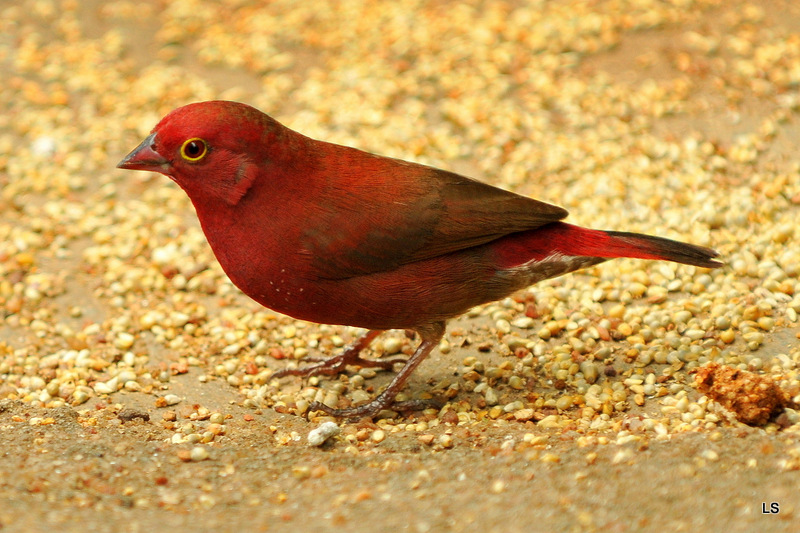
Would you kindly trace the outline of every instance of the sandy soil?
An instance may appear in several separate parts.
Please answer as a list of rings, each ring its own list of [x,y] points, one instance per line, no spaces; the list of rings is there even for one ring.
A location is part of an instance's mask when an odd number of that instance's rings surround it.
[[[203,531],[375,531],[793,531],[799,528],[800,435],[775,425],[755,429],[728,419],[709,429],[620,441],[618,432],[638,416],[660,416],[660,398],[610,416],[615,429],[590,436],[576,428],[552,429],[535,423],[554,409],[544,410],[527,422],[486,417],[469,424],[434,424],[431,413],[410,414],[405,423],[430,423],[421,431],[398,431],[366,420],[344,425],[342,434],[320,447],[308,447],[305,437],[321,422],[266,407],[246,407],[239,389],[224,379],[204,379],[208,368],[225,360],[221,356],[171,373],[156,395],[174,394],[183,401],[171,407],[158,407],[152,389],[93,395],[85,404],[48,407],[11,393],[16,384],[6,381],[0,409],[0,531],[40,531],[125,532],[182,530]],[[617,46],[585,56],[571,73],[580,78],[603,70],[614,79],[632,84],[675,77],[676,55],[687,34],[721,27],[738,7],[706,9],[689,20],[621,33]],[[701,71],[688,71],[707,104],[656,122],[655,133],[668,140],[698,131],[721,146],[731,146],[737,135],[757,129],[764,114],[773,109],[776,96],[745,91],[734,122],[729,119],[729,100],[704,76]],[[84,310],[75,323],[106,323],[116,312],[103,288],[110,285],[80,258],[90,241],[77,237],[66,244],[76,253],[67,259],[50,256],[37,261],[39,269],[65,272],[65,289],[48,303],[66,316],[74,305]],[[99,3],[87,2],[78,10],[88,39],[117,27],[130,45],[122,56],[143,67],[159,50],[152,37],[160,30],[160,2],[154,2],[136,19],[110,20],[102,14]],[[460,380],[459,362],[472,355],[489,367],[505,358],[474,343],[427,361],[409,383],[408,390],[426,390],[445,379]],[[244,96],[259,90],[259,82],[247,71],[205,64],[177,44],[171,62],[204,79],[221,93],[232,86]],[[796,114],[792,114],[760,156],[753,172],[792,168],[800,135]],[[225,413],[224,430],[210,444],[182,442],[174,437],[188,421],[207,426],[210,413]],[[755,353],[765,361],[798,345],[799,325],[787,323],[773,330]],[[769,2],[761,24],[789,34],[800,29],[800,11],[789,2]],[[0,325],[6,356],[42,340],[33,326],[11,321]],[[166,181],[117,175],[119,196],[138,197],[148,189],[167,187]],[[175,350],[145,337],[150,367],[163,369],[181,362]],[[254,312],[258,307],[234,293],[206,299],[209,317],[234,304]],[[137,138],[129,131],[101,152],[109,170]],[[456,319],[449,327],[482,334],[492,326],[487,316]],[[185,202],[177,217],[196,229],[192,211]],[[314,65],[315,55],[308,50],[305,64],[294,65],[297,77]],[[302,385],[301,379],[285,379],[279,386],[294,394]],[[2,67],[11,75],[21,75],[7,53]],[[126,127],[149,127],[148,118],[134,117]],[[476,163],[462,159],[455,165],[460,172],[473,170]],[[476,404],[481,395],[462,392],[458,399]],[[14,49],[24,38],[16,34],[2,41]],[[632,366],[621,357],[613,366],[621,374]],[[372,381],[375,390],[389,378],[382,372]],[[42,202],[53,197],[43,192],[27,199]],[[191,451],[198,447],[209,455],[192,460]],[[525,392],[504,391],[511,402]],[[283,116],[299,110],[284,102]],[[162,109],[145,112],[156,119]],[[31,141],[19,135],[19,146]],[[35,10],[21,14],[36,19]],[[208,342],[210,353],[220,347]],[[613,345],[623,351],[624,340]]]

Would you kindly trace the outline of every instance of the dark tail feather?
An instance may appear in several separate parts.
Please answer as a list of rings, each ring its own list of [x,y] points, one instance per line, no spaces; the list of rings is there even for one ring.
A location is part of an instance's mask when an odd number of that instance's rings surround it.
[[[495,242],[495,250],[498,260],[498,264],[505,268],[512,268],[533,260],[544,261],[554,253],[575,257],[584,257],[608,259],[622,257],[656,260],[664,260],[714,269],[724,264],[714,259],[719,255],[716,251],[703,247],[658,237],[635,233],[589,229],[561,222],[554,222],[533,230],[509,235]]]
[[[667,260],[690,265],[709,268],[721,267],[723,263],[714,259],[720,254],[712,249],[659,237],[627,232],[608,231],[604,232],[612,238],[606,244],[604,253],[610,253],[615,255],[604,255],[600,257],[627,257],[644,259]]]

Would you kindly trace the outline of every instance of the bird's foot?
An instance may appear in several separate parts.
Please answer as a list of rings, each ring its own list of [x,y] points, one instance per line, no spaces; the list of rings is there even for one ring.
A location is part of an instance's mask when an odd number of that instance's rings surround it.
[[[280,378],[290,375],[307,377],[321,374],[328,375],[333,375],[343,372],[347,366],[372,367],[381,368],[385,370],[392,370],[395,364],[401,363],[404,364],[408,361],[403,358],[397,358],[382,360],[365,359],[358,356],[349,356],[347,352],[327,359],[312,358],[304,360],[307,362],[316,363],[300,368],[283,369],[274,373],[273,377]]]
[[[337,409],[315,402],[309,406],[309,411],[319,410],[336,417],[349,419],[367,417],[373,417],[383,410],[388,409],[399,411],[420,410],[432,407],[439,407],[436,403],[429,400],[395,401],[396,397],[413,371],[428,355],[441,339],[444,333],[445,326],[443,322],[433,324],[422,334],[422,341],[415,352],[407,361],[405,365],[388,385],[386,389],[371,401],[363,405],[342,409]]]
[[[387,410],[403,412],[408,411],[420,411],[431,408],[440,408],[441,406],[438,402],[432,399],[425,399],[402,401],[396,401],[389,396],[380,395],[372,401],[358,406],[341,409],[333,408],[318,402],[312,402],[308,412],[321,411],[337,418],[357,419],[367,417],[372,418],[382,411]]]
[[[375,367],[387,370],[392,370],[395,364],[408,362],[405,358],[396,358],[383,360],[365,359],[360,356],[360,352],[368,346],[372,340],[380,334],[380,330],[370,330],[348,347],[340,354],[327,359],[319,358],[306,358],[304,362],[315,363],[301,368],[284,369],[274,373],[273,377],[279,378],[290,375],[297,376],[332,375],[340,373],[345,370],[347,366]]]
[[[309,412],[318,411],[340,418],[351,418],[373,417],[383,410],[388,409],[400,411],[419,410],[439,406],[430,400],[394,401],[396,397],[414,370],[440,341],[445,331],[445,322],[437,322],[420,329],[421,342],[412,356],[407,359],[392,359],[384,361],[368,360],[360,358],[359,353],[382,331],[370,329],[342,354],[302,369],[289,369],[278,372],[274,376],[297,375],[336,374],[349,365],[355,365],[390,368],[396,363],[405,363],[383,392],[366,404],[343,409],[338,409],[316,402],[309,405]]]

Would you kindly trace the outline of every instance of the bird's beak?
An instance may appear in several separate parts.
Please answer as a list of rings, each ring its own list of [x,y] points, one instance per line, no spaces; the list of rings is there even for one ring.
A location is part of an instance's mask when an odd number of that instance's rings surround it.
[[[117,168],[126,169],[151,171],[166,174],[170,166],[170,162],[166,159],[154,149],[154,144],[156,133],[154,132],[145,139],[117,165]]]

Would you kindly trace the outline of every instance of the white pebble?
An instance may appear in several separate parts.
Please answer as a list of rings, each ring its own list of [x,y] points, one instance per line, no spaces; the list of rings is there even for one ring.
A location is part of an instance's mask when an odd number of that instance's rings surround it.
[[[133,344],[135,339],[133,335],[129,333],[125,332],[121,332],[117,334],[115,339],[114,344],[117,348],[122,349],[126,349],[130,348]]]
[[[44,158],[52,157],[56,153],[57,145],[55,139],[48,136],[43,136],[35,139],[31,144],[31,152],[35,155]]]
[[[169,406],[175,405],[181,402],[181,398],[178,396],[174,394],[168,394],[164,396],[164,399],[165,403]]]
[[[208,451],[205,447],[199,446],[195,446],[190,452],[190,457],[192,461],[197,462],[202,461],[208,459],[209,455]]]
[[[337,435],[341,432],[341,428],[336,423],[328,421],[330,422],[325,422],[315,429],[309,432],[307,439],[309,446],[320,446],[328,439],[333,436]]]

